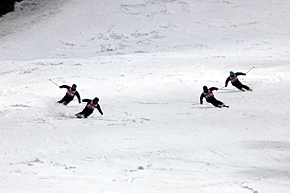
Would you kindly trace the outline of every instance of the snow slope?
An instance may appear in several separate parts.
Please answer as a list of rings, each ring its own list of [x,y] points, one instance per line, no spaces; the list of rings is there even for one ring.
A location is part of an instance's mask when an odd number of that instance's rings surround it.
[[[165,0],[120,0],[100,1],[88,0],[84,1],[74,0],[54,0],[52,1],[45,1],[40,5],[28,12],[20,18],[18,13],[9,15],[1,21],[0,34],[5,34],[5,38],[1,42],[1,60],[24,60],[54,58],[88,57],[103,54],[107,55],[169,51],[177,52],[186,50],[193,54],[201,53],[207,55],[211,52],[220,52],[231,55],[242,54],[245,58],[253,54],[266,57],[284,57],[289,55],[288,45],[284,39],[289,37],[289,21],[288,17],[289,2],[284,0],[274,1],[266,0],[262,2],[257,0],[244,2],[236,1],[225,1],[209,0],[205,1]],[[30,2],[36,2],[40,0],[26,0]],[[11,30],[15,25],[17,29]],[[8,38],[6,32],[10,32]]]
[[[0,22],[1,46],[0,66],[1,96],[0,118],[1,122],[0,143],[0,192],[17,193],[52,192],[63,193],[96,192],[163,192],[182,193],[186,192],[217,193],[257,193],[290,192],[289,98],[289,47],[286,42],[289,38],[288,12],[290,4],[286,1],[224,1],[138,0],[80,1],[76,0],[66,1],[54,0],[37,2],[22,17],[21,4],[17,12],[6,15]],[[230,85],[227,89],[215,92],[216,98],[230,105],[229,109],[214,108],[209,104],[197,105],[204,85],[222,88],[230,70],[247,72],[252,66],[256,67],[240,80],[252,88],[254,92],[239,92]],[[98,95],[104,116],[95,113],[87,119],[76,119],[72,116],[83,109],[85,104],[78,104],[76,99],[66,107],[54,103],[66,93],[48,80],[51,79],[59,84],[77,84],[82,98],[92,98]]]

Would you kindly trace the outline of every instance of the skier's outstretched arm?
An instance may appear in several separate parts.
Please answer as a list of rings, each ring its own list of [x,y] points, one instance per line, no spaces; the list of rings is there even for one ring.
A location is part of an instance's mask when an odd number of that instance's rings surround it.
[[[64,88],[68,89],[71,88],[67,85],[62,85],[58,87],[60,88]]]
[[[218,90],[218,88],[216,87],[211,87],[209,90],[211,91]]]
[[[77,96],[79,103],[81,103],[81,99],[80,96],[78,92],[76,92],[75,95]]]
[[[245,73],[239,72],[234,73],[237,75],[235,76],[243,75],[247,75]]]
[[[227,87],[229,80],[230,82],[230,77],[228,77],[225,82],[225,87]]]
[[[101,115],[103,115],[103,113],[101,109],[100,105],[98,105],[97,108]]]
[[[91,102],[91,99],[83,99],[82,102],[87,102],[87,103]]]
[[[200,103],[202,106],[203,103],[204,93],[202,93],[200,97]]]

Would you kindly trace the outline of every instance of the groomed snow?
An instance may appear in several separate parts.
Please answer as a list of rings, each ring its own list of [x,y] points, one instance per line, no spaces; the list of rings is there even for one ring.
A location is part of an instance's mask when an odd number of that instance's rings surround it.
[[[199,1],[191,0],[110,0],[106,1],[84,0],[53,0],[49,1],[27,0],[17,5],[17,10],[0,19],[0,80],[1,84],[0,129],[0,192],[19,193],[93,193],[97,192],[112,193],[153,193],[255,193],[290,192],[290,151],[289,102],[290,84],[289,45],[289,16],[290,2],[283,0],[224,1],[210,0]],[[214,92],[216,98],[228,104],[230,108],[215,108],[204,101],[204,105],[198,105],[203,85],[223,87],[230,70],[245,72],[255,66],[247,75],[240,77],[241,82],[251,87],[254,92],[239,92],[230,84],[226,89]],[[82,110],[85,104],[78,104],[76,99],[66,107],[55,103],[65,95],[65,89],[59,89],[50,79],[60,85],[75,83],[82,98],[99,97],[104,116],[95,111],[88,119],[75,119],[74,114]]]

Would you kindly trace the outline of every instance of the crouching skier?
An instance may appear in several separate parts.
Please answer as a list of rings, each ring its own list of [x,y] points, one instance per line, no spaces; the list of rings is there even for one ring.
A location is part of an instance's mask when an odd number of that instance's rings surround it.
[[[239,80],[237,76],[242,75],[246,75],[246,73],[238,72],[234,73],[233,71],[230,71],[230,76],[226,79],[225,86],[226,88],[227,86],[229,81],[231,81],[232,85],[242,91],[246,91],[243,89],[249,90],[247,91],[252,91],[252,89],[251,89],[247,86],[242,84]]]
[[[96,108],[97,108],[101,115],[103,115],[103,113],[99,104],[98,105],[99,99],[100,98],[95,97],[93,100],[89,99],[84,99],[81,101],[86,102],[87,102],[87,104],[83,110],[82,111],[82,112],[76,114],[77,118],[86,118],[91,115]]]
[[[81,103],[81,99],[79,94],[77,90],[76,92],[76,87],[78,87],[74,84],[73,83],[72,87],[71,87],[67,85],[63,85],[58,87],[61,88],[66,88],[67,90],[66,95],[59,101],[58,102],[58,103],[62,103],[63,105],[67,105],[69,103],[73,100],[74,96],[77,96],[79,103]]]
[[[200,97],[200,103],[202,106],[203,102],[203,98],[206,98],[206,100],[209,104],[210,103],[216,107],[222,108],[220,107],[226,107],[228,108],[229,106],[224,104],[224,103],[216,99],[213,94],[212,91],[217,90],[219,89],[215,87],[212,87],[208,89],[207,86],[204,86],[203,88],[203,92]]]

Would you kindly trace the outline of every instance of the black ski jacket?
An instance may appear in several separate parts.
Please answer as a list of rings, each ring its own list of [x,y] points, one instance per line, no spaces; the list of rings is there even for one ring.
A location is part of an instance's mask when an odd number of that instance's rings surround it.
[[[226,80],[225,83],[225,87],[227,87],[229,81],[231,81],[232,85],[239,85],[242,83],[238,80],[237,76],[242,75],[247,75],[245,73],[239,72],[235,72],[233,77],[229,76]]]
[[[75,93],[75,96],[77,96],[79,103],[81,103],[81,98],[77,90]],[[58,86],[61,88],[66,88],[68,90],[72,89],[71,88],[71,87],[67,85]],[[74,97],[74,96],[72,97],[73,99]]]
[[[200,104],[203,104],[203,98],[206,98],[207,103],[208,102],[212,102],[210,101],[216,100],[212,92],[212,91],[217,90],[219,89],[216,87],[211,87],[210,89],[209,87],[209,91],[210,92],[206,93],[203,92],[200,97]]]
[[[86,111],[89,112],[93,112],[95,108],[98,110],[101,115],[103,115],[103,113],[99,104],[93,104],[92,100],[93,101],[94,100],[88,99],[84,99],[81,101],[86,102],[87,102],[87,104],[85,108]]]

